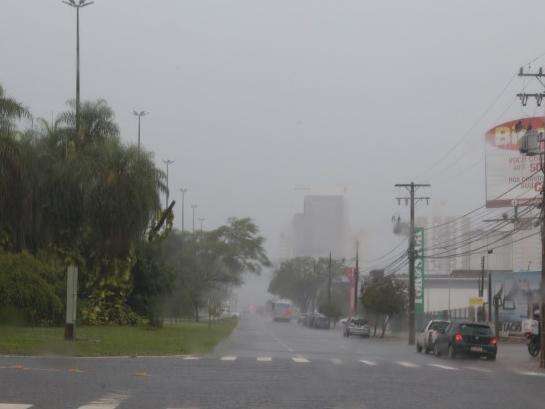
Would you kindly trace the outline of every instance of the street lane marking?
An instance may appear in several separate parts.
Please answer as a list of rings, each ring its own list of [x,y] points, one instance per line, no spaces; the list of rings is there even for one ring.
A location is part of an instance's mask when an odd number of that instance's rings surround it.
[[[201,358],[198,356],[185,356],[181,359],[186,360],[198,360]]]
[[[257,361],[260,362],[271,362],[272,360],[272,358],[270,357],[257,357]]]
[[[418,365],[410,362],[404,361],[396,361],[397,364],[404,367],[411,368],[416,368],[420,366]]]
[[[428,364],[428,366],[434,367],[447,370],[458,370],[458,368],[450,366],[438,364]]]
[[[79,407],[78,409],[116,409],[123,401],[127,399],[127,395],[113,394],[108,394],[100,399]]]
[[[24,404],[16,404],[4,403],[0,403],[0,409],[27,409],[32,407],[34,405]]]
[[[296,357],[292,357],[292,360],[297,363],[309,363],[310,361],[303,357],[299,356],[294,356]]]
[[[224,356],[220,358],[222,359],[220,360],[225,361],[234,361],[238,358],[235,356]]]
[[[521,375],[530,376],[545,377],[545,373],[542,373],[530,371],[514,371],[517,373]]]
[[[359,362],[368,366],[377,366],[377,364],[375,362],[366,360],[359,360]]]
[[[331,362],[334,364],[338,365],[342,364],[342,360],[337,358],[333,358],[332,357]]]
[[[484,368],[477,367],[473,366],[466,366],[468,367],[464,367],[467,369],[484,373],[492,373],[492,370]]]

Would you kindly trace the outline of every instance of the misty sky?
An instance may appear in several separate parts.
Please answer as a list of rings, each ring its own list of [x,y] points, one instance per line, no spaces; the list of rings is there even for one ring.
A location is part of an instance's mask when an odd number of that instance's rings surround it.
[[[296,185],[310,186],[316,192],[347,186],[352,229],[366,229],[373,238],[367,253],[374,258],[398,242],[390,233],[392,214],[407,215],[407,210],[396,205],[393,184],[401,182],[432,182],[429,194],[444,213],[455,215],[484,203],[483,132],[496,123],[537,112],[533,103],[523,110],[514,96],[525,84],[515,77],[494,106],[446,159],[430,170],[430,166],[460,139],[502,91],[519,66],[545,52],[544,31],[545,2],[541,0],[517,2],[509,0],[482,1],[246,0],[99,0],[81,12],[82,99],[105,98],[115,110],[125,142],[136,142],[136,119],[131,113],[134,107],[151,112],[143,121],[143,144],[156,153],[156,160],[172,159],[170,188],[188,187],[187,203],[196,203],[207,227],[215,227],[231,216],[251,216],[261,226],[274,256],[280,231],[302,205],[303,192],[293,190]],[[75,12],[57,0],[0,0],[0,81],[9,95],[17,97],[37,116],[48,118],[64,109],[66,100],[73,98],[75,71]],[[540,88],[531,83],[526,90]]]

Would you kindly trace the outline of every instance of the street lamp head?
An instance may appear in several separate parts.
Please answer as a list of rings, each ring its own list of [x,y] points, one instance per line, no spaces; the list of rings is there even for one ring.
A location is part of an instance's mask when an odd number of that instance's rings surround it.
[[[144,116],[148,114],[149,113],[145,111],[141,111],[139,112],[135,110],[133,110],[133,115],[140,117]]]
[[[189,190],[186,188],[180,188],[180,191],[183,193],[185,193]]]

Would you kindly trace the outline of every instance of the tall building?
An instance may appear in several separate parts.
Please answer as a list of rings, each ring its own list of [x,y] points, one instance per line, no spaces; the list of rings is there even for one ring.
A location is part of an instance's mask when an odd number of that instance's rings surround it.
[[[301,256],[324,257],[328,255],[330,251],[335,258],[345,257],[347,252],[348,240],[348,232],[345,201],[343,195],[307,195],[304,199],[303,212],[295,215],[292,223],[293,235],[293,249],[294,256]]]

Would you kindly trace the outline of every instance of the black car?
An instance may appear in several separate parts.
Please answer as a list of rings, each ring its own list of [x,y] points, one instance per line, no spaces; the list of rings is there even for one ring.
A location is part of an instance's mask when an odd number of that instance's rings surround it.
[[[445,330],[440,332],[435,341],[434,346],[434,352],[436,356],[446,354],[453,359],[462,354],[479,356],[483,356],[490,360],[495,360],[497,352],[497,339],[494,335],[493,329],[489,324],[476,322],[463,321],[461,322],[452,322]]]

